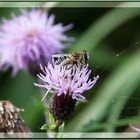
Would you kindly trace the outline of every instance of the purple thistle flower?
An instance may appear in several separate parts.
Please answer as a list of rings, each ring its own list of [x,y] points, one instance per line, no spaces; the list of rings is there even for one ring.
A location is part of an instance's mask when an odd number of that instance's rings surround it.
[[[61,43],[64,41],[68,41],[71,39],[64,35],[64,32],[70,29],[71,29],[72,25],[63,26],[60,22],[60,24],[54,24],[54,20],[55,16],[54,15],[48,16],[48,13],[42,11],[38,9],[34,9],[30,11],[25,10],[21,11],[21,15],[17,16],[13,15],[12,19],[8,20],[4,19],[1,24],[0,29],[0,67],[2,70],[6,70],[10,67],[12,67],[13,71],[13,75],[14,75],[20,70],[27,70],[34,74],[38,73],[39,68],[40,64],[42,65],[46,65],[48,61],[49,61],[52,54],[59,52],[61,52],[61,50],[65,48],[65,45]]]
[[[41,73],[37,75],[42,82],[41,84],[36,84],[35,82],[35,85],[41,88],[46,88],[47,90],[46,94],[45,95],[42,100],[43,101],[49,92],[53,93],[53,97],[51,102],[50,105],[50,111],[53,115],[56,121],[60,123],[66,120],[71,116],[74,111],[76,102],[78,100],[83,100],[86,98],[81,94],[87,90],[91,89],[95,84],[99,77],[98,75],[91,80],[90,78],[91,70],[89,70],[89,68],[88,64],[86,65],[78,64],[77,66],[69,65],[61,66],[61,67],[58,65],[54,65],[53,63],[49,62],[47,66],[48,67],[43,68],[41,65],[41,69],[43,72],[43,74]]]
[[[95,76],[93,80],[89,79],[91,72],[91,70],[89,70],[89,66],[87,65],[78,64],[78,65],[74,71],[74,67],[71,65],[64,66],[60,67],[49,62],[47,66],[43,70],[43,67],[41,67],[43,74],[41,73],[37,75],[41,80],[42,80],[43,84],[36,84],[35,82],[35,85],[41,88],[46,88],[47,90],[47,91],[43,99],[42,100],[46,97],[49,92],[50,92],[58,96],[61,96],[62,94],[66,95],[70,95],[74,100],[83,100],[86,98],[81,94],[87,90],[91,89],[95,84],[99,77],[97,74],[96,78]]]

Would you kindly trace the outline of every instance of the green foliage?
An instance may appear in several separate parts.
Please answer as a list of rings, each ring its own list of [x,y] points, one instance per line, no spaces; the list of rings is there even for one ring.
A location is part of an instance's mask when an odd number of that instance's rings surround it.
[[[56,126],[55,120],[53,116],[49,111],[49,130],[53,130],[57,127]]]
[[[47,131],[49,128],[48,124],[44,124],[43,127],[42,125],[40,129],[43,130]]]
[[[119,67],[114,73],[107,78],[103,85],[100,86],[99,91],[97,91],[97,97],[87,105],[85,109],[74,118],[71,122],[70,126],[73,131],[80,130],[83,126],[84,124],[88,123],[89,120],[93,119],[94,121],[98,121],[102,119],[108,111],[108,109],[110,106],[110,104],[112,108],[110,114],[113,118],[114,119],[117,117],[115,116],[120,114],[119,113],[122,109],[126,100],[129,98],[130,94],[132,94],[134,90],[139,84],[140,78],[140,74],[139,76],[133,73],[139,73],[140,66],[139,63],[140,56],[140,52],[139,51],[131,58],[127,59],[127,63],[120,66]],[[78,125],[74,126],[74,125],[79,119],[80,118],[82,120]],[[118,101],[114,103],[116,104],[115,106],[113,102],[111,105],[111,100],[112,102],[114,99]],[[127,98],[123,98],[123,95],[127,97]]]
[[[73,131],[80,131],[84,128],[82,127],[91,120],[97,121],[101,121],[105,116],[107,112],[108,114],[108,109],[111,105],[112,107],[111,112],[110,110],[109,115],[108,122],[115,122],[118,118],[126,102],[129,97],[133,92],[135,88],[139,86],[139,66],[139,52],[136,52],[132,57],[128,56],[122,65],[119,64],[115,69],[113,73],[108,77],[107,77],[105,81],[100,82],[100,86],[98,91],[96,92],[97,96],[91,100],[90,101],[86,106],[68,125],[66,131],[72,130]],[[116,9],[112,10],[93,24],[82,36],[77,42],[75,46],[76,51],[77,50],[85,46],[87,50],[92,51],[92,49],[101,43],[101,40],[105,38],[105,37],[119,26],[132,18],[133,18],[139,15],[139,9],[123,9],[119,8],[121,9]],[[113,126],[107,129],[110,131],[113,131],[115,126],[113,128]],[[111,103],[114,99],[117,99],[117,103],[116,101],[115,104],[111,104]],[[77,123],[75,122],[79,122],[78,125],[73,125]],[[128,98],[123,98],[123,95],[127,97]],[[95,123],[91,123],[92,126]],[[80,122],[79,120],[80,117]]]

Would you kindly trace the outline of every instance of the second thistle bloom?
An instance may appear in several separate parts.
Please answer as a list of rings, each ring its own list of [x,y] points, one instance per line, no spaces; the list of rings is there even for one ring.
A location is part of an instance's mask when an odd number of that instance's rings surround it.
[[[45,65],[47,64],[52,54],[59,52],[66,47],[65,46],[62,41],[69,41],[70,38],[63,34],[72,27],[70,26],[72,25],[64,26],[61,24],[54,24],[54,15],[47,15],[49,14],[38,9],[34,9],[30,11],[26,10],[21,11],[21,15],[18,16],[14,15],[13,16],[11,20],[8,20],[4,19],[1,24],[0,29],[0,67],[2,70],[6,70],[10,67],[12,67],[13,71],[13,75],[14,75],[20,70],[27,70],[31,72],[32,74],[36,74],[40,68],[39,66],[40,64]]]

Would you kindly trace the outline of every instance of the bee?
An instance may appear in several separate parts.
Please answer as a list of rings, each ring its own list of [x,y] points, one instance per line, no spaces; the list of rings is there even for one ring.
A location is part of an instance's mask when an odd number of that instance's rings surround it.
[[[66,66],[70,64],[75,65],[80,64],[78,63],[85,65],[83,64],[87,64],[87,62],[89,59],[89,55],[86,50],[84,50],[80,52],[76,52],[68,54],[56,54],[52,55],[53,60],[52,58],[54,64],[57,65],[62,66]]]

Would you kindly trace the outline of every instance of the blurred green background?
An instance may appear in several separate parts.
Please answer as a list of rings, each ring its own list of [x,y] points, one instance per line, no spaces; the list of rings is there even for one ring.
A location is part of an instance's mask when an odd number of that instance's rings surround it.
[[[100,78],[95,86],[89,91],[83,94],[87,97],[87,102],[78,102],[74,115],[66,124],[65,131],[70,132],[123,132],[127,128],[130,123],[140,123],[139,110],[140,112],[140,40],[140,8],[103,8],[105,7],[81,8],[60,8],[54,7],[48,11],[51,15],[53,13],[56,17],[56,23],[62,22],[65,25],[70,23],[74,23],[74,28],[66,34],[75,37],[75,41],[72,43],[70,48],[64,50],[65,53],[68,53],[83,50],[87,50],[90,55],[89,63],[91,68],[95,70],[95,75],[99,74]],[[41,99],[40,90],[32,84],[38,80],[23,71],[18,73],[16,77],[11,77],[11,72],[10,70],[4,73],[0,73],[0,100],[11,100],[15,106],[26,109],[21,115],[33,132],[37,132],[41,131],[40,128],[44,123],[44,107],[40,101]],[[15,12],[18,14],[20,8],[0,8],[0,18],[10,18],[11,12]]]

